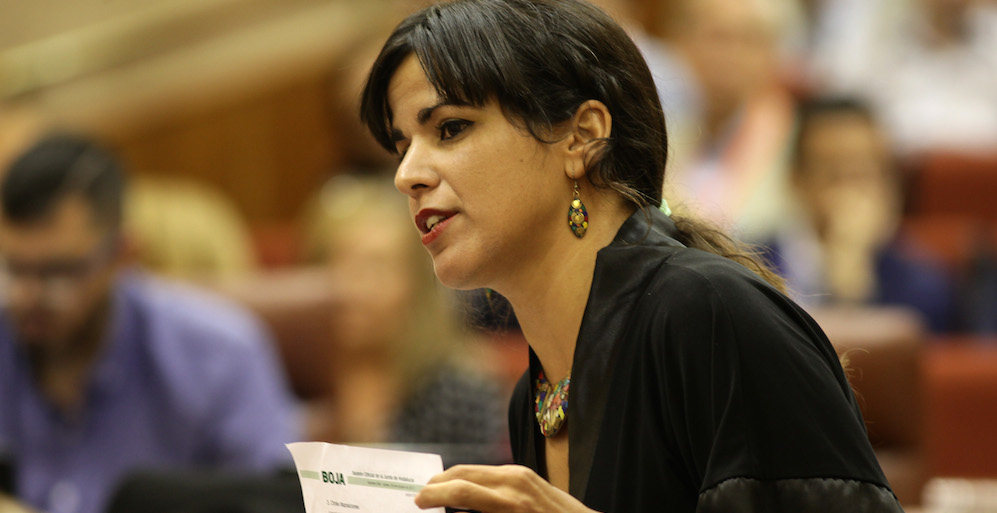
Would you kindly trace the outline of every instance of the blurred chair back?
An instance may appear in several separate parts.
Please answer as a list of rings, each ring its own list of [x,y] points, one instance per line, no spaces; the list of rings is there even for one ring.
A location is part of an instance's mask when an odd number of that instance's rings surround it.
[[[913,178],[910,209],[912,213],[923,215],[965,215],[982,221],[997,222],[997,204],[993,196],[997,188],[997,154],[976,155],[944,152],[934,152],[919,158],[917,163],[912,166]]]
[[[950,336],[936,341],[928,350],[925,364],[925,376],[927,387],[927,401],[926,448],[931,471],[934,475],[950,477],[997,478],[997,365],[997,337]]]
[[[316,267],[296,267],[288,269],[259,272],[215,283],[211,288],[241,304],[259,316],[271,333],[277,346],[293,389],[297,396],[303,399],[316,399],[330,394],[329,363],[335,356],[330,319],[335,303],[333,290],[326,269]]]
[[[826,307],[811,312],[826,333],[838,354],[845,357],[847,374],[863,412],[870,439],[882,467],[897,496],[905,506],[920,504],[922,486],[926,482],[923,434],[921,366],[925,333],[922,321],[915,312],[903,308],[889,307]]]

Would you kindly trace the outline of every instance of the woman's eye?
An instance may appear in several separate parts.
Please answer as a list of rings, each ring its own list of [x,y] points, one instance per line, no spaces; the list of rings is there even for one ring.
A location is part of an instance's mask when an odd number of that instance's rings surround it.
[[[449,120],[442,123],[439,128],[441,140],[448,140],[461,134],[467,127],[471,125],[471,121],[461,120]]]

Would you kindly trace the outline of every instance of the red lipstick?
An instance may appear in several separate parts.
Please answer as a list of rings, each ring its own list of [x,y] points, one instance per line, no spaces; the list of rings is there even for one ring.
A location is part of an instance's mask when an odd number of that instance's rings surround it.
[[[431,209],[421,209],[415,217],[415,222],[422,235],[421,239],[424,245],[429,245],[439,236],[456,214],[456,212]]]

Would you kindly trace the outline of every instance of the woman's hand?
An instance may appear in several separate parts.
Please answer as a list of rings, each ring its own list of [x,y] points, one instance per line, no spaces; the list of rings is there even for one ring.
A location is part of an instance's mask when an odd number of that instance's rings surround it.
[[[567,493],[553,486],[527,467],[516,465],[493,466],[479,465],[457,465],[433,477],[414,499],[419,508],[448,507],[465,510],[477,510],[483,513],[507,513],[593,512]]]

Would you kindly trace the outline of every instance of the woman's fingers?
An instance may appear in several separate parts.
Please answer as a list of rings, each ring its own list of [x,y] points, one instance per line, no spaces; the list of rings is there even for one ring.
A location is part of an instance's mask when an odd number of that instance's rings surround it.
[[[416,505],[422,509],[445,506],[453,508],[478,510],[484,513],[508,513],[591,512],[581,502],[551,485],[529,468],[518,465],[490,466],[472,465],[461,465],[453,467],[431,479],[415,498]]]
[[[484,465],[456,465],[430,479],[429,484],[434,484],[459,479],[491,487],[510,484],[517,481],[522,481],[524,485],[534,479],[542,480],[537,474],[525,466],[517,465],[504,465],[500,466]]]
[[[508,499],[496,489],[473,482],[461,479],[451,479],[445,481],[425,486],[415,498],[416,505],[422,509],[447,506],[459,509],[471,509],[486,512],[498,512],[511,511]]]

